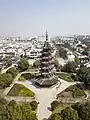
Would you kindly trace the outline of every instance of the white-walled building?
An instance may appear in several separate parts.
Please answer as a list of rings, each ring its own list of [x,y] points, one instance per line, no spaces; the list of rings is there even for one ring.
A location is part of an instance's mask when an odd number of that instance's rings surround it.
[[[41,50],[43,49],[38,49],[33,47],[33,48],[30,47],[26,49],[25,52],[25,56],[28,58],[36,58],[40,56],[41,54]]]
[[[68,50],[67,54],[67,58],[69,62],[76,60],[75,59],[75,57],[70,50],[69,52]]]

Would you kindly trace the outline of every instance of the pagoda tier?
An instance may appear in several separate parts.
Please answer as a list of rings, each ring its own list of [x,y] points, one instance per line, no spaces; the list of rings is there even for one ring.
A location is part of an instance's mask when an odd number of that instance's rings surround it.
[[[44,57],[51,56],[51,53],[49,52],[42,52],[44,53],[40,53],[42,54],[41,57]]]
[[[40,69],[43,69],[44,68],[45,69],[46,68],[47,70],[48,66],[50,66],[49,68],[54,68],[53,64],[51,64],[51,67],[49,63],[48,64],[42,64],[40,65]],[[47,67],[47,68],[46,68]]]
[[[48,63],[53,62],[51,58],[46,59],[42,58],[40,61],[41,64],[44,63],[50,62]]]
[[[42,76],[42,78],[51,78],[53,75],[53,73],[47,74],[49,73],[44,73],[40,76]]]
[[[52,50],[52,49],[48,41],[48,36],[46,32],[46,40],[42,50],[41,53],[42,54],[40,58],[40,71],[41,75],[40,76],[36,81],[36,83],[40,85],[41,86],[50,86],[56,83],[57,83],[58,80],[55,78],[54,71],[53,58],[51,54]]]
[[[48,65],[53,64],[52,61],[47,62],[49,61],[45,62],[47,61],[42,61],[42,64],[40,64],[40,67],[44,66],[42,67],[46,66],[50,66]]]
[[[48,71],[53,71],[54,66],[50,65],[52,66],[46,67],[47,66],[42,67],[40,71],[43,72],[48,72],[46,71],[50,72]]]
[[[37,85],[44,87],[48,87],[57,83],[58,81],[56,77],[55,79],[55,76],[47,78],[47,77],[42,78],[42,77],[41,75],[38,79],[38,81],[37,83],[36,81]]]
[[[50,56],[45,57],[47,56],[45,56],[41,59],[44,60],[49,60],[47,59],[52,60],[52,57]]]

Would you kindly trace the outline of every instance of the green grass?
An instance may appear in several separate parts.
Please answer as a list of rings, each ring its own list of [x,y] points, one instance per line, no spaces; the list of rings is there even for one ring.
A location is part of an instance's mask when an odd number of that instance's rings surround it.
[[[70,104],[64,103],[60,103],[55,109],[53,112],[54,113],[61,113],[62,110],[69,106],[70,106]]]
[[[57,73],[56,75],[60,78],[66,81],[71,82],[73,82],[76,81],[72,78],[72,74],[68,73]]]
[[[62,92],[57,95],[57,98],[63,97],[67,96],[65,97],[72,98],[76,98],[85,97],[87,95],[85,93],[79,84],[75,84],[77,85],[72,85]]]
[[[26,97],[34,97],[35,94],[30,90],[23,85],[19,84],[14,84],[14,85],[8,93],[7,95],[11,96],[15,96]]]
[[[65,92],[71,91],[72,93],[73,98],[85,96],[86,94],[85,93],[79,84],[75,84],[77,85],[72,85],[64,91],[67,91]]]

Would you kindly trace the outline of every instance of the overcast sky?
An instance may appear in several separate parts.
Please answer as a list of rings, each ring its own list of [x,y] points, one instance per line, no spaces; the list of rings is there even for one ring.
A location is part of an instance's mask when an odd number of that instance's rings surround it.
[[[0,37],[1,35],[8,36],[33,36],[42,35],[44,32],[45,34],[46,29],[48,30],[49,36],[64,35],[75,34],[90,34],[90,0],[0,0]]]

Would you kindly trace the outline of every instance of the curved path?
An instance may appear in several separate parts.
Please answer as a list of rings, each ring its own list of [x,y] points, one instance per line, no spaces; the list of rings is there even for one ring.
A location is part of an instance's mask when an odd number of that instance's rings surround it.
[[[11,87],[7,87],[3,93],[2,96],[6,96],[7,94],[13,86],[14,85],[16,81],[18,81],[19,78],[22,74],[27,73],[38,73],[36,72],[25,71],[23,72],[18,73],[18,74],[15,78],[13,82],[10,86]]]

